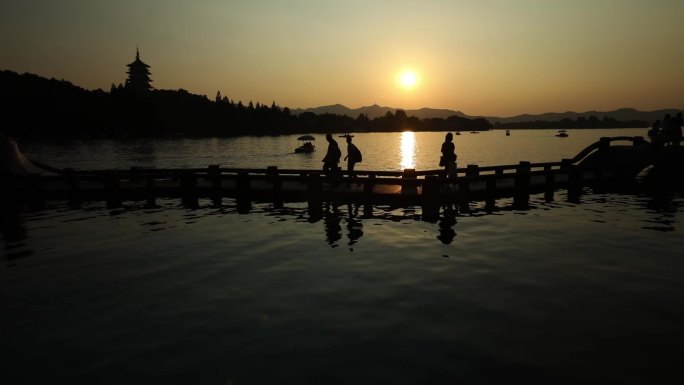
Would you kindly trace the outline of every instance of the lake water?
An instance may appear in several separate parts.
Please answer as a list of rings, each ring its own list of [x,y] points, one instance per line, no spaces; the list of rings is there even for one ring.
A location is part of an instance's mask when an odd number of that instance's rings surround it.
[[[34,159],[59,167],[70,167],[78,169],[125,168],[133,166],[169,168],[178,167],[205,167],[210,164],[219,164],[225,167],[244,167],[263,168],[274,165],[280,168],[320,169],[327,145],[324,135],[316,135],[317,151],[311,154],[293,153],[298,144],[297,135],[271,137],[248,137],[205,139],[186,139],[111,141],[90,141],[41,144],[35,143],[23,145],[22,149]],[[464,168],[466,164],[491,165],[514,164],[520,161],[541,162],[552,162],[571,157],[603,136],[646,136],[645,129],[614,129],[610,130],[571,130],[568,138],[556,138],[556,130],[513,130],[511,136],[507,136],[500,130],[481,132],[476,134],[466,133],[454,136],[459,166]],[[400,170],[413,167],[421,170],[438,168],[441,144],[444,140],[444,133],[433,132],[365,133],[355,134],[353,141],[363,153],[363,162],[357,165],[357,169],[380,170]],[[345,139],[335,136],[342,151],[346,155]]]
[[[419,208],[375,207],[371,217],[354,205],[328,206],[322,220],[310,221],[305,204],[288,204],[278,211],[267,204],[256,204],[251,214],[239,214],[230,199],[219,208],[204,200],[196,211],[183,208],[178,201],[162,200],[156,209],[145,208],[142,202],[127,202],[123,209],[107,210],[103,202],[87,202],[76,208],[65,202],[52,202],[40,210],[13,206],[2,209],[0,286],[2,343],[5,359],[0,379],[9,384],[71,383],[126,384],[323,384],[584,383],[649,384],[678,382],[682,334],[684,286],[684,196],[680,193],[651,195],[645,192],[595,193],[587,189],[579,202],[572,201],[560,190],[551,203],[532,195],[529,210],[513,210],[508,200],[497,201],[498,209],[488,213],[475,204],[471,213],[443,214],[437,223],[421,222]],[[237,167],[319,168],[326,144],[322,136],[313,155],[293,154],[297,136],[218,139],[116,141],[21,144],[28,156],[59,167],[89,168],[150,167],[203,167],[209,164]],[[554,138],[555,131],[516,130],[507,138],[501,130],[455,136],[460,166],[554,161],[571,157],[601,136],[643,136],[645,130],[571,130],[568,138]],[[358,169],[435,169],[444,133],[357,134],[354,140],[365,156]]]

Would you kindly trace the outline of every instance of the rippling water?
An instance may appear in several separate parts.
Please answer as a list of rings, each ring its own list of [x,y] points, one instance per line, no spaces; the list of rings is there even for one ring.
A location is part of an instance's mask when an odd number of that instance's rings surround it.
[[[585,383],[678,383],[679,349],[683,341],[684,255],[683,194],[610,193],[600,194],[587,190],[579,202],[570,202],[561,190],[551,203],[532,195],[530,210],[512,210],[509,201],[499,200],[493,213],[474,205],[471,213],[443,213],[438,223],[421,222],[419,208],[375,207],[371,217],[354,205],[328,206],[322,220],[310,220],[304,204],[289,204],[279,211],[261,203],[249,214],[238,214],[232,200],[217,208],[204,200],[198,210],[183,209],[177,201],[162,201],[153,210],[131,201],[122,209],[108,211],[101,202],[85,203],[79,207],[56,201],[41,209],[5,207],[1,216],[3,265],[0,269],[1,327],[6,367],[0,376],[7,383],[97,383],[296,384]],[[79,161],[77,168],[103,168],[103,164],[156,166],[221,164],[242,166],[237,157],[224,154],[250,142],[255,150],[245,155],[259,167],[274,163],[282,167],[318,167],[318,153],[309,159],[284,153],[292,146],[288,138],[238,138],[230,146],[220,140],[151,143],[155,151],[133,150],[137,144],[110,142],[27,146],[30,155],[52,163]],[[514,132],[508,139],[497,131],[455,137],[460,160],[466,163],[493,164],[551,160],[551,153],[566,158],[593,141],[586,131],[570,133],[578,142],[538,146],[540,132]],[[368,154],[393,142],[386,168],[399,169],[407,166],[403,143],[410,134],[369,134],[357,137],[367,168],[381,168]],[[415,133],[413,149],[415,168],[427,168],[443,134]],[[477,149],[474,141],[502,142],[525,135],[536,136],[523,148]],[[262,154],[270,144],[281,149],[283,162],[273,162]]]

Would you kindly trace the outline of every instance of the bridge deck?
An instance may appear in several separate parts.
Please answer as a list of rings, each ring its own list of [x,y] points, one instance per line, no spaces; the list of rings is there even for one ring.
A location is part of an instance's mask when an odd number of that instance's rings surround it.
[[[446,202],[456,202],[466,205],[471,201],[485,201],[492,204],[498,198],[511,197],[524,204],[531,194],[542,192],[552,196],[555,190],[566,187],[572,194],[578,194],[583,186],[632,178],[642,169],[657,158],[652,146],[638,138],[604,138],[588,147],[572,159],[565,159],[560,162],[538,163],[522,162],[518,164],[483,167],[472,165],[457,170],[458,176],[455,180],[445,178],[444,170],[427,170],[381,171],[357,170],[355,178],[350,178],[343,172],[327,175],[318,170],[285,170],[272,167],[265,169],[225,169],[213,164],[206,168],[184,169],[73,170],[63,170],[59,173],[42,175],[9,175],[5,177],[7,187],[0,194],[22,199],[105,200],[114,207],[123,200],[145,200],[152,205],[157,197],[177,197],[191,205],[200,198],[219,200],[225,197],[232,198],[243,204],[253,201],[265,201],[281,204],[285,201],[308,201],[312,207],[325,200],[353,201],[371,204],[403,204],[420,205],[431,210]],[[632,146],[611,146],[612,141],[629,140],[633,142]],[[667,151],[682,158],[684,151],[676,147]]]

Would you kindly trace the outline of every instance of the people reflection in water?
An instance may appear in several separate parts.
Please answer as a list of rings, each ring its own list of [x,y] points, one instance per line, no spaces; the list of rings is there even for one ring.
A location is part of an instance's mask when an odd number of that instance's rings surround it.
[[[325,237],[327,243],[334,248],[339,246],[339,242],[342,238],[342,228],[341,221],[343,216],[340,211],[336,203],[326,203],[324,215]],[[359,206],[349,204],[347,205],[348,215],[346,222],[347,236],[349,240],[348,245],[350,246],[354,245],[363,234],[363,226],[362,222],[358,217]]]
[[[341,228],[341,217],[339,214],[338,208],[336,204],[325,203],[324,223],[325,227],[326,242],[333,247],[338,247],[338,242],[342,237]]]
[[[362,221],[358,217],[358,213],[359,207],[357,204],[354,208],[352,204],[348,204],[348,213],[347,226],[349,242],[348,245],[351,246],[356,243],[359,238],[363,236],[363,226]]]
[[[444,244],[450,244],[456,236],[456,233],[453,228],[456,223],[456,212],[449,204],[445,209],[441,218],[438,224],[439,226],[439,235],[436,237]]]
[[[456,165],[457,155],[455,150],[455,146],[453,142],[453,137],[452,133],[447,133],[445,136],[445,140],[441,147],[441,151],[442,155],[440,159],[440,165],[444,167],[447,174],[448,178],[453,179],[456,177],[457,171],[456,173],[457,168]]]

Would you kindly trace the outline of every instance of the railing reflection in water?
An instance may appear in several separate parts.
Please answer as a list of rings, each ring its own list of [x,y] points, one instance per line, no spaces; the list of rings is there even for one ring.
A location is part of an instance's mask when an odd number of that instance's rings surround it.
[[[351,250],[362,241],[365,234],[363,227],[380,222],[425,221],[420,206],[395,207],[375,204],[369,211],[367,205],[358,203],[324,202],[322,211],[312,213],[305,203],[287,204],[282,207],[275,207],[270,203],[254,203],[250,211],[246,212],[240,210],[235,200],[227,199],[218,205],[210,199],[201,199],[197,208],[189,208],[178,204],[177,199],[159,200],[157,207],[151,208],[140,202],[132,202],[116,210],[107,210],[101,202],[85,202],[79,206],[66,202],[31,208],[28,204],[0,206],[0,248],[2,259],[10,266],[17,260],[31,256],[36,253],[25,239],[30,238],[32,229],[31,222],[52,221],[40,225],[57,226],[65,222],[87,220],[92,217],[133,215],[148,218],[140,223],[151,231],[156,231],[177,227],[177,223],[164,224],[158,217],[161,212],[175,210],[184,213],[176,216],[164,213],[164,220],[202,225],[203,218],[219,215],[237,215],[275,217],[279,220],[267,226],[278,226],[280,222],[292,221],[323,226],[323,240],[333,248],[345,245]],[[549,201],[545,199],[544,194],[532,195],[529,205],[521,207],[511,199],[497,201],[497,207],[482,202],[470,206],[468,211],[459,211],[459,206],[454,204],[442,205],[437,220],[428,220],[428,228],[432,228],[435,240],[446,245],[453,243],[456,239],[459,218],[498,215],[508,212],[525,212],[533,210],[561,209],[581,205],[583,201],[558,194],[557,200]],[[650,231],[668,232],[676,231],[674,217],[681,205],[681,193],[661,193],[648,194],[631,192],[599,194],[590,190],[581,196],[592,204],[616,201],[621,196],[625,197],[622,204],[637,205],[637,209],[644,213],[642,229]],[[293,231],[303,231],[299,228]]]

